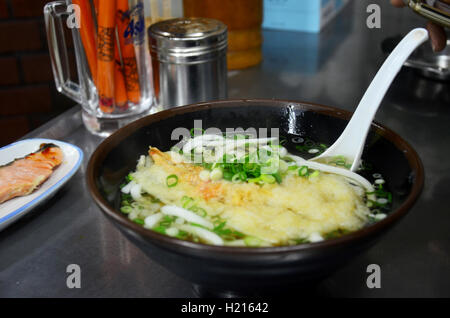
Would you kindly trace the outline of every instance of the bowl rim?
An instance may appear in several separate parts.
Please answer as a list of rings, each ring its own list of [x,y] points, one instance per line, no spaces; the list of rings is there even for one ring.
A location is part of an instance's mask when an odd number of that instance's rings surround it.
[[[103,213],[126,228],[156,243],[177,248],[185,253],[188,251],[205,253],[209,252],[214,253],[248,255],[280,254],[312,250],[334,248],[370,237],[389,228],[409,211],[418,198],[423,188],[424,180],[424,167],[419,156],[409,143],[392,130],[377,122],[372,122],[371,129],[387,140],[404,153],[414,176],[411,191],[405,201],[385,218],[371,225],[337,238],[329,239],[318,242],[286,246],[264,247],[245,247],[221,246],[190,242],[165,235],[146,229],[125,217],[121,212],[113,208],[102,196],[96,185],[96,173],[95,168],[106,156],[106,152],[112,149],[123,140],[140,128],[174,116],[200,110],[241,106],[284,107],[291,104],[303,110],[323,114],[345,120],[349,120],[353,112],[333,107],[304,101],[276,99],[227,99],[193,104],[164,110],[141,118],[121,128],[104,140],[97,148],[91,156],[87,167],[86,178],[89,191],[95,202]]]

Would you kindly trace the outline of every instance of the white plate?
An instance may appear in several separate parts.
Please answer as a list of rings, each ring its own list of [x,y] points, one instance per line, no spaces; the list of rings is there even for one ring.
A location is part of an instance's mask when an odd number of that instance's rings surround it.
[[[8,163],[16,159],[37,151],[42,143],[52,143],[60,147],[64,155],[63,161],[59,167],[55,169],[50,177],[35,191],[27,196],[17,197],[0,204],[0,231],[14,222],[34,208],[51,198],[75,173],[79,168],[83,159],[83,153],[81,149],[71,144],[55,140],[38,138],[36,139],[28,139],[16,142],[0,149],[0,166]]]

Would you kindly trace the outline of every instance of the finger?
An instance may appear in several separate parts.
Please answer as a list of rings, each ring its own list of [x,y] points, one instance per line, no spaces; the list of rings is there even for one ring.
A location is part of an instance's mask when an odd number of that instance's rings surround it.
[[[441,51],[445,48],[446,44],[446,34],[443,27],[440,26],[432,22],[428,22],[427,25],[427,29],[430,35],[431,43],[433,51],[437,52]]]
[[[404,1],[402,0],[390,0],[391,4],[396,7],[404,7],[405,5]]]

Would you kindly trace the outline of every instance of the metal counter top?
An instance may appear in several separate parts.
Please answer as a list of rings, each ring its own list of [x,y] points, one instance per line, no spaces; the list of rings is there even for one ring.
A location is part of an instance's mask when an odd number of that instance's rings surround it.
[[[85,152],[85,160],[79,171],[54,198],[0,233],[0,297],[197,297],[191,285],[150,260],[132,244],[104,217],[91,198],[85,184],[85,170],[89,157],[102,139],[91,135],[83,128],[78,105],[24,137],[41,137],[59,139],[79,146]],[[375,246],[321,283],[311,294],[322,296],[367,297],[450,297],[450,209],[447,200],[450,196],[450,84],[426,79],[404,68],[387,94],[375,119],[403,136],[418,151],[425,165],[426,178],[424,190],[418,202],[406,217]],[[264,62],[257,67],[229,73],[229,98],[274,98],[309,101],[350,110],[354,109],[385,57],[381,49],[381,42],[387,37],[407,33],[411,28],[424,25],[424,21],[406,9],[394,9],[382,2],[382,29],[367,29],[366,24],[368,1],[354,1],[320,34],[264,30]],[[81,268],[81,289],[69,289],[66,285],[66,266],[77,263]],[[366,285],[368,264],[378,264],[381,268],[381,289],[369,289]]]

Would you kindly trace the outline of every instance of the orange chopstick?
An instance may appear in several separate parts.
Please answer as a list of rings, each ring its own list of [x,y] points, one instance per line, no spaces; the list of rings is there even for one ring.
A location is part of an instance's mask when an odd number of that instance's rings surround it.
[[[95,40],[95,28],[94,26],[92,12],[89,0],[72,0],[72,3],[79,6],[80,10],[80,34],[82,42],[85,52],[91,73],[94,84],[97,79],[97,50]]]
[[[115,75],[114,73],[115,79],[115,100],[116,106],[120,108],[122,110],[126,110],[128,107],[128,101],[125,83],[122,66],[121,64],[119,52],[118,47],[116,44],[115,49]]]
[[[98,14],[99,0],[93,0],[92,4],[93,2],[93,4],[95,16],[97,23],[97,27],[98,25]]]
[[[115,22],[116,2],[113,0],[98,0],[98,28],[97,37],[98,43],[97,48],[97,88],[99,96],[99,106],[101,110],[106,113],[110,113],[114,111],[114,98],[115,94],[114,89],[115,79],[114,81],[115,65],[114,57],[115,53],[115,30],[116,20]]]
[[[123,60],[125,81],[128,99],[131,102],[137,104],[140,100],[140,89],[139,78],[136,59],[135,50],[132,39],[126,39],[125,34],[130,22],[130,16],[128,0],[117,0],[117,26],[119,37],[119,42]]]
[[[97,15],[98,13],[97,9],[98,11],[98,8],[99,0],[93,0],[93,2],[95,10],[95,14]]]

